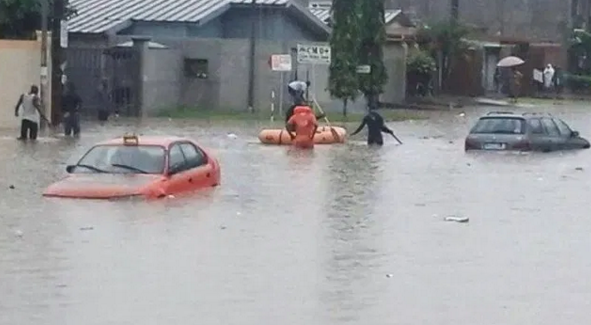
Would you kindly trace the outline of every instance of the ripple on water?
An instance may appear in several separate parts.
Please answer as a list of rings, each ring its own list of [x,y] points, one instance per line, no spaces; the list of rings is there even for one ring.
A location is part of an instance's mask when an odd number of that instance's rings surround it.
[[[121,121],[105,126],[86,124],[82,138],[75,140],[49,136],[35,144],[16,142],[9,133],[0,138],[0,172],[2,176],[0,212],[0,324],[193,324],[197,318],[202,324],[437,324],[470,323],[482,325],[584,323],[591,287],[586,279],[591,270],[588,254],[591,226],[585,209],[589,194],[588,151],[562,154],[465,154],[462,149],[463,137],[478,114],[460,118],[453,113],[437,113],[438,120],[390,123],[405,144],[399,147],[390,137],[382,149],[368,148],[359,140],[340,146],[318,147],[312,154],[254,143],[260,126],[239,124],[223,125],[168,121],[131,122]],[[158,202],[105,202],[50,200],[39,197],[43,188],[63,175],[64,165],[72,162],[96,141],[130,132],[184,135],[194,137],[217,153],[224,169],[221,188]],[[574,107],[565,119],[584,134],[590,134],[587,110]],[[469,224],[446,223],[444,216],[469,216]]]

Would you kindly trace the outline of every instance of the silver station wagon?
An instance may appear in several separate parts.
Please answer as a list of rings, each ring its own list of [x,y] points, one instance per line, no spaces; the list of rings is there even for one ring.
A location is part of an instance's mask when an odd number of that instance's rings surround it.
[[[538,151],[547,152],[564,150],[587,149],[591,146],[589,141],[581,137],[577,131],[573,131],[564,121],[548,114],[529,113],[519,114],[508,112],[491,112],[481,117],[471,130],[465,141],[465,150],[501,150],[524,151]]]

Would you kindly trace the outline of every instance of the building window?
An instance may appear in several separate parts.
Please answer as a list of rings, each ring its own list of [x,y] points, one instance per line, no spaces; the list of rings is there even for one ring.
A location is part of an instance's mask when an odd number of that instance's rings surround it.
[[[206,79],[208,78],[208,59],[187,59],[187,57],[184,61],[184,68],[185,76],[189,78]]]

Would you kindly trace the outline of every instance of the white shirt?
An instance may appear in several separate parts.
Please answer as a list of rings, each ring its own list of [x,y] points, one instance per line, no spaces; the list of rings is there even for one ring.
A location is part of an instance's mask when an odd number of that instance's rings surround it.
[[[552,66],[550,65],[548,65],[544,71],[543,73],[544,75],[544,84],[546,88],[550,88],[552,85],[552,80],[555,72]]]
[[[298,91],[306,91],[307,87],[307,86],[306,82],[296,80],[289,83],[288,86],[290,88],[293,90]]]
[[[22,120],[28,120],[36,123],[40,123],[40,116],[39,112],[35,106],[33,101],[39,96],[32,94],[23,94],[23,98],[22,103],[19,110],[19,115]]]

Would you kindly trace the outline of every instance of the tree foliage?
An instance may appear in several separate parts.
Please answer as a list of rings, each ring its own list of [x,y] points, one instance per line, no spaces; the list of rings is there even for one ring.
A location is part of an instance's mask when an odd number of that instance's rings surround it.
[[[41,2],[38,0],[0,0],[0,38],[15,39],[29,39],[34,37],[34,32],[41,29]],[[57,19],[68,18],[76,14],[75,9],[68,5],[66,0],[66,5],[64,17],[54,17]],[[54,0],[47,0],[49,10],[48,25],[51,26],[54,16],[52,10]]]
[[[385,18],[385,11],[384,0],[360,0],[360,40],[359,65],[369,65],[371,69],[370,74],[363,74],[359,75],[360,85],[360,89],[366,97],[380,95],[384,90],[384,85],[388,82],[388,77],[383,60],[383,48],[386,41]]]
[[[381,94],[388,78],[383,61],[383,50],[386,40],[384,0],[333,0],[332,11],[332,34],[330,40],[332,52],[332,59],[330,68],[329,87],[332,97],[344,100],[354,100],[360,90],[369,99],[377,99],[377,95]],[[357,67],[361,65],[369,65],[371,70],[369,74],[357,74]]]
[[[583,30],[577,30],[573,31],[568,44],[569,65],[568,70],[573,73],[580,74],[589,74],[591,70],[591,34]]]
[[[329,78],[329,90],[332,97],[340,99],[345,102],[349,100],[354,101],[358,93],[359,83],[356,71],[358,63],[359,42],[358,13],[358,0],[333,0],[332,11],[332,32],[330,37],[331,55],[331,63],[329,69],[330,73]]]
[[[463,39],[471,33],[471,29],[464,25],[453,21],[443,21],[430,26],[421,27],[417,34],[417,41],[422,49],[428,50],[435,59],[441,52],[442,60],[440,67],[444,81],[450,75],[453,68],[451,59],[467,55],[468,45]]]

